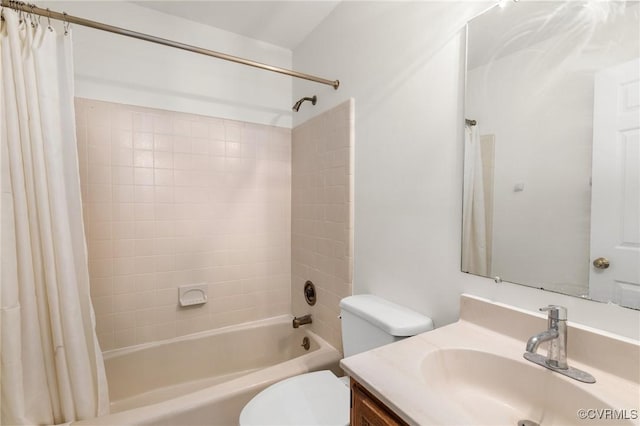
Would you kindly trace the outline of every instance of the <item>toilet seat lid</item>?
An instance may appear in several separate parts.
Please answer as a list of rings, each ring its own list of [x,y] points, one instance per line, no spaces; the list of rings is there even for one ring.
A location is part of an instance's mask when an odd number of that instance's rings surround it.
[[[349,388],[330,371],[325,370],[293,377],[274,384],[270,386],[255,396],[242,410],[239,421],[241,426],[275,425],[284,426],[317,425],[349,426],[350,394]]]

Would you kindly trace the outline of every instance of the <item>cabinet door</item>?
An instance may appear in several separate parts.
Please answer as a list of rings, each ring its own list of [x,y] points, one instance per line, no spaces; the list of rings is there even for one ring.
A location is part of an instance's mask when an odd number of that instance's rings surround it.
[[[399,426],[407,424],[400,419],[382,403],[370,394],[356,382],[352,380],[352,397],[351,420],[351,426]]]

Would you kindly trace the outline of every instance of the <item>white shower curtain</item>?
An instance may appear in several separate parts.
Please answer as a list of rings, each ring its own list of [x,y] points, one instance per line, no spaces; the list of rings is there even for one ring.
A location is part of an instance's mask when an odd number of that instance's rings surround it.
[[[462,270],[470,273],[487,276],[488,272],[486,238],[486,219],[483,177],[483,168],[479,133],[477,125],[473,126],[466,125],[465,130],[464,184],[462,256]]]
[[[94,315],[90,300],[87,258],[82,217],[73,99],[72,39],[47,28],[45,18],[40,25],[31,25],[30,19],[5,8],[0,35],[1,78],[0,133],[2,165],[1,270],[1,424],[56,424],[107,414],[108,395],[102,357],[95,333]]]

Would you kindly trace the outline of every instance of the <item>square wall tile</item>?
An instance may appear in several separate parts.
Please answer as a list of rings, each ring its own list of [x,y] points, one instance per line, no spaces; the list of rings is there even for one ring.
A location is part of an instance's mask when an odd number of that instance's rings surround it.
[[[291,296],[293,315],[300,315],[311,312],[314,317],[312,329],[337,348],[341,348],[341,327],[339,319],[339,300],[352,294],[352,266],[353,227],[352,222],[353,188],[351,168],[353,163],[353,101],[348,101],[294,128],[291,148],[292,167],[291,220],[292,227],[291,262]],[[304,300],[302,289],[308,279],[315,284],[319,296],[317,305],[309,307]],[[284,159],[288,154],[288,145],[275,143],[271,156],[275,159]]]
[[[291,130],[274,127],[83,99],[77,99],[78,140],[92,295],[102,349],[112,349],[290,312],[290,257],[291,164],[290,159]],[[178,285],[204,282],[212,290],[203,309],[185,309],[178,306]],[[278,162],[257,153],[262,151],[275,151]],[[242,285],[249,280],[260,285]],[[260,256],[258,250],[269,255]]]

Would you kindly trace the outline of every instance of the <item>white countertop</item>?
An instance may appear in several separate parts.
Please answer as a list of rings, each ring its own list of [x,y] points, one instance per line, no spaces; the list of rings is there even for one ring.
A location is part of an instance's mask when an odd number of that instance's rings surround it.
[[[456,323],[344,359],[341,363],[342,368],[408,423],[418,425],[441,424],[514,424],[525,418],[545,424],[639,424],[640,394],[640,344],[571,325],[569,331],[575,338],[568,340],[569,365],[591,373],[598,381],[594,384],[585,384],[529,362],[522,357],[528,337],[546,329],[545,317],[476,298],[462,295],[461,320]],[[451,359],[460,355],[469,356],[474,360],[489,360],[456,367],[466,372],[451,371]],[[586,420],[580,419],[579,409],[590,410],[605,409],[623,410],[617,413],[589,412]],[[603,420],[603,415],[624,415],[623,421]],[[555,401],[545,402],[545,398],[558,398],[557,410],[549,408]],[[465,377],[475,376],[475,383],[467,383]],[[593,360],[594,354],[599,358],[588,365],[583,362]],[[572,358],[572,342],[577,351]],[[522,396],[510,397],[522,390]],[[523,411],[522,406],[532,406]],[[588,353],[580,353],[589,347]]]

